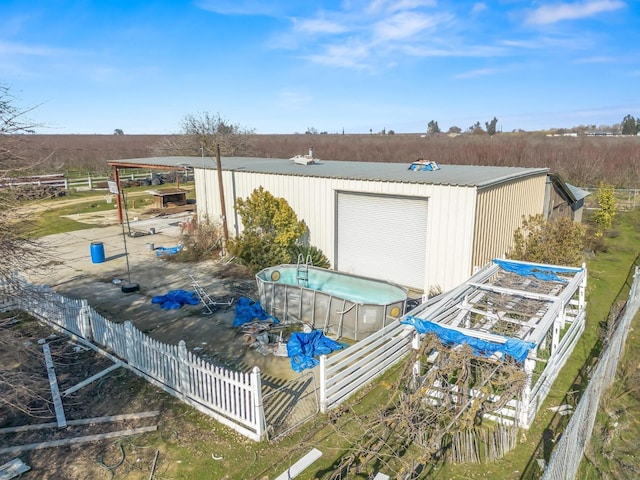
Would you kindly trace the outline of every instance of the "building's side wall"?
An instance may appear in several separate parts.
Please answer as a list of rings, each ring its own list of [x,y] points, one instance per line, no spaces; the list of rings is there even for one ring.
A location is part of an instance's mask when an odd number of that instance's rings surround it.
[[[544,210],[546,175],[542,174],[502,184],[485,189],[478,192],[473,259],[473,268],[482,266],[495,257],[502,257],[509,251],[513,244],[513,235],[515,230],[522,225],[523,217],[527,219],[530,215],[543,214]]]
[[[463,187],[356,180],[224,171],[223,175],[229,234],[235,235],[242,230],[240,219],[236,218],[234,207],[236,198],[245,198],[261,185],[274,196],[285,198],[296,213],[309,227],[311,243],[321,249],[333,263],[336,257],[335,246],[335,233],[336,191],[368,192],[384,195],[400,195],[428,198],[426,263],[416,268],[425,268],[425,291],[437,286],[444,290],[452,288],[468,278],[471,272],[473,233],[476,204],[476,188]],[[201,169],[196,169],[195,178],[198,198],[203,197],[206,188],[206,209],[198,210],[201,217],[204,210],[212,221],[220,220],[220,208],[218,182],[215,170],[206,170],[203,177]],[[206,186],[203,180],[206,175]],[[383,271],[380,278],[384,279]]]
[[[573,218],[573,214],[569,199],[561,190],[559,186],[548,177],[546,185],[545,204],[545,210],[544,214],[547,219],[555,219],[563,217]]]

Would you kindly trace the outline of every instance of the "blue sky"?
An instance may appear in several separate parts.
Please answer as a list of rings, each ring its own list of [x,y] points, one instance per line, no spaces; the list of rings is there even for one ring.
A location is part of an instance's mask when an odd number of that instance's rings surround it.
[[[216,0],[140,2],[129,1],[0,0],[0,82],[9,86],[18,106],[37,106],[30,117],[45,126],[38,133],[87,133],[110,134],[118,127],[126,133],[177,134],[185,114],[218,113],[228,121],[262,134],[303,132],[310,127],[331,133],[366,133],[384,129],[404,133],[426,131],[429,120],[436,120],[443,131],[454,125],[465,130],[474,123],[498,118],[498,128],[504,131],[619,123],[625,115],[640,116],[640,2],[633,0],[506,0],[473,2],[453,0],[348,0],[342,1]]]

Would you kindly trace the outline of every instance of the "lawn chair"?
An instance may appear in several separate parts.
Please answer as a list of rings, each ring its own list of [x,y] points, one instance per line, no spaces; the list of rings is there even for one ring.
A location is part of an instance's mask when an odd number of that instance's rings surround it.
[[[233,297],[230,301],[217,301],[213,300],[200,284],[196,280],[190,273],[189,275],[192,281],[192,286],[196,294],[204,305],[204,309],[203,313],[206,315],[210,315],[214,313],[213,308],[221,306],[230,307],[234,301]]]

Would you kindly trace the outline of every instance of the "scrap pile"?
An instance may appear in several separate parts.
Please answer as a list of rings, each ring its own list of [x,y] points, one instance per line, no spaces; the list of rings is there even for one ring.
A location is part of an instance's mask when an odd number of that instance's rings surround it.
[[[286,356],[286,351],[282,343],[282,331],[279,336],[269,333],[275,326],[279,324],[279,320],[262,309],[261,304],[246,297],[240,297],[237,302],[235,308],[235,318],[233,324],[234,327],[240,327],[243,334],[242,338],[245,345],[255,349],[264,355],[271,354],[279,356]]]
[[[264,311],[259,303],[245,297],[240,297],[237,302],[235,308],[236,315],[233,326],[242,328],[243,341],[246,345],[257,350],[264,355],[271,354],[278,356],[290,356],[292,369],[297,372],[316,366],[319,362],[315,357],[343,348],[341,344],[327,337],[319,329],[308,332],[293,332],[287,341],[283,341],[283,328],[278,319]],[[272,332],[277,329],[281,329],[279,335]]]

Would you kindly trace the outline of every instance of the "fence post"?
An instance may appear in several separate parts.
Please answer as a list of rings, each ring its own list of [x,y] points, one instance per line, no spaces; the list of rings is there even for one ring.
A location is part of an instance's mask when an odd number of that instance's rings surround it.
[[[81,299],[81,307],[79,313],[80,326],[80,330],[84,338],[89,341],[93,341],[92,329],[91,320],[91,310],[88,303],[87,299]]]
[[[413,329],[415,330],[412,332],[412,336],[411,345],[412,349],[416,351],[420,349],[420,343],[421,345],[420,338],[420,334],[417,330]]]
[[[536,364],[535,360],[527,358],[524,363],[524,368],[527,378],[525,385],[522,391],[521,398],[519,402],[520,406],[519,413],[518,426],[521,428],[527,428],[530,426],[531,392],[533,373]]]
[[[93,189],[92,184],[92,179],[90,173],[88,176],[88,186],[89,190],[92,190]]]
[[[262,440],[266,430],[266,420],[264,412],[263,398],[262,395],[260,368],[258,366],[254,366],[250,375],[250,380],[252,388],[252,393],[254,409],[254,417],[257,441],[261,441]]]
[[[188,351],[184,340],[180,340],[178,346],[178,358],[179,380],[180,384],[175,386],[176,389],[181,396],[183,400],[187,398],[190,391],[189,370],[190,364],[188,356]]]
[[[127,359],[125,359],[130,366],[136,367],[135,352],[135,341],[134,336],[133,325],[131,321],[128,320],[124,322],[125,330],[126,352]]]
[[[326,379],[326,362],[327,358],[326,355],[321,355],[319,359],[320,363],[319,367],[320,381],[320,409],[321,413],[325,414],[327,410],[327,406]]]
[[[584,275],[578,291],[579,292],[578,305],[579,310],[583,310],[586,305],[586,300],[587,274],[586,263],[582,264],[583,275]]]

